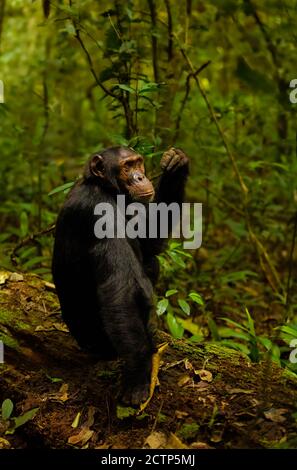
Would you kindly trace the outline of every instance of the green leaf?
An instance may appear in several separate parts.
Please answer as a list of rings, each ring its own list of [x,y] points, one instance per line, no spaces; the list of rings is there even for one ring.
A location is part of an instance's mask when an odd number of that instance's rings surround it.
[[[51,377],[50,375],[46,374],[46,376],[52,383],[56,383],[64,381],[63,380],[63,379],[56,377]]]
[[[230,328],[224,327],[220,327],[219,330],[219,334],[221,338],[234,338],[241,339],[248,342],[250,341],[250,337],[249,334],[248,334],[241,332],[236,331]]]
[[[179,266],[182,268],[185,268],[186,266],[184,262],[180,256],[174,252],[170,252],[169,250],[168,254],[173,261]]]
[[[170,312],[168,312],[167,315],[166,320],[167,318],[167,324],[170,332],[175,339],[180,339],[183,337],[184,333],[184,329],[181,324],[177,321],[176,317]]]
[[[125,407],[118,405],[117,406],[117,411],[116,409],[117,418],[122,420],[123,419],[127,418],[136,414],[137,410],[137,409],[130,407]]]
[[[167,290],[165,294],[165,297],[169,297],[179,292],[177,291],[179,290],[173,289],[169,290]]]
[[[189,294],[189,298],[194,302],[198,304],[203,306],[204,304],[204,302],[201,296],[201,295],[196,292],[192,292]]]
[[[245,308],[246,313],[248,321],[248,325],[249,331],[253,336],[256,336],[255,332],[254,323],[254,322],[247,308]]]
[[[194,335],[190,337],[189,340],[191,342],[195,343],[199,343],[203,342],[204,338],[202,335]]]
[[[160,316],[167,310],[169,303],[169,301],[167,299],[163,298],[163,299],[159,301],[157,305],[157,309],[156,312],[158,316]]]
[[[131,87],[128,86],[124,84],[117,84],[117,87],[132,94],[136,94],[136,90]]]
[[[194,323],[193,322],[190,318],[185,319],[181,318],[178,319],[178,320],[181,325],[182,325],[184,329],[188,331],[194,335],[198,336],[203,338],[203,333],[201,328],[198,324]]]
[[[76,416],[71,425],[72,428],[76,428],[78,427],[81,415],[81,412],[78,412]]]
[[[13,434],[18,427],[22,426],[34,418],[37,413],[39,409],[40,408],[35,408],[26,412],[22,415],[18,417],[16,417],[12,419],[14,424],[13,424],[11,428],[6,431],[6,434]]]
[[[242,352],[248,356],[250,352],[247,346],[237,342],[230,340],[222,340],[220,343],[220,344],[225,346]]]
[[[191,310],[190,305],[186,301],[182,299],[178,299],[178,303],[181,308],[186,315],[190,315]]]
[[[207,322],[208,320],[208,327],[211,333],[212,338],[216,341],[218,341],[220,340],[220,336],[219,334],[217,325],[215,321],[209,315]]]
[[[75,183],[76,182],[69,182],[57,187],[49,193],[48,192],[48,196],[50,196],[63,191],[69,190]]]
[[[13,409],[14,406],[12,401],[9,399],[5,399],[2,404],[2,419],[4,420],[8,420],[10,417],[12,413]]]
[[[221,317],[221,319],[232,325],[241,330],[245,331],[249,333],[249,329],[244,326],[230,319],[225,317]]]
[[[23,238],[28,234],[29,230],[29,222],[27,213],[24,210],[21,214],[20,219],[20,236]]]
[[[139,89],[139,94],[142,94],[151,92],[158,91],[160,87],[160,84],[152,82],[148,83],[147,82],[144,86]]]
[[[297,327],[293,327],[286,325],[285,325],[276,328],[278,329],[282,332],[292,336],[295,338],[297,338]]]

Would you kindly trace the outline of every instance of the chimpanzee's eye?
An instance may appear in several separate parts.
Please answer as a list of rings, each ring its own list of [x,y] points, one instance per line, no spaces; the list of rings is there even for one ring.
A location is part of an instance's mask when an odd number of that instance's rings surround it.
[[[125,166],[128,168],[131,168],[136,165],[136,162],[134,161],[129,161],[129,160],[125,162]]]

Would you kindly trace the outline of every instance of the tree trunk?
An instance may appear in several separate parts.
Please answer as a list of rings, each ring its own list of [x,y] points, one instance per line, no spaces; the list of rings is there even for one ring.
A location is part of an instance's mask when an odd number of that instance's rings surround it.
[[[14,420],[0,422],[0,447],[43,447],[52,448],[77,447],[106,448],[169,447],[205,448],[210,447],[272,447],[286,441],[288,447],[296,438],[296,421],[292,416],[297,398],[295,377],[273,364],[251,364],[246,357],[239,353],[216,344],[193,345],[185,341],[174,340],[167,334],[159,332],[160,343],[166,340],[169,344],[163,355],[159,375],[160,385],[144,412],[136,417],[130,408],[131,417],[124,419],[115,399],[118,389],[119,363],[98,361],[80,350],[61,321],[58,301],[51,285],[32,275],[24,276],[0,272],[0,338],[4,344],[4,363],[0,365],[0,405],[5,398],[14,402],[12,417],[16,417],[34,408],[38,408],[35,416],[25,424],[17,428],[13,434],[5,433]]]

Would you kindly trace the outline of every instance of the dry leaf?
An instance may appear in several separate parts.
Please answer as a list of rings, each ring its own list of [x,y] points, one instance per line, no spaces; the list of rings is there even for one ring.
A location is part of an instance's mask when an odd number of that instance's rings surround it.
[[[11,447],[11,445],[9,441],[5,439],[0,437],[0,449],[7,449]]]
[[[234,388],[226,387],[226,391],[230,394],[241,394],[239,393],[246,394],[250,394],[254,393],[253,391],[249,390],[247,390],[239,388]]]
[[[189,413],[182,411],[177,410],[176,409],[175,414],[178,419],[182,419],[190,415],[189,414]]]
[[[192,378],[188,375],[184,375],[179,379],[178,384],[178,386],[181,387],[187,384],[191,379]]]
[[[282,423],[286,421],[286,417],[282,415],[289,412],[288,411],[288,410],[284,408],[274,409],[276,408],[271,408],[271,409],[264,413],[265,418],[273,422],[278,423]]]
[[[11,273],[9,277],[9,280],[15,282],[19,282],[24,280],[24,276],[21,274],[14,272],[15,273]]]
[[[188,359],[185,359],[184,364],[186,369],[189,370],[193,370],[194,368],[193,366]]]
[[[68,400],[69,398],[68,393],[69,385],[64,383],[59,390],[59,393],[56,398],[60,401],[64,402]]]
[[[202,381],[211,382],[213,378],[212,374],[211,372],[204,369],[200,369],[202,370],[195,370],[195,374],[199,376]]]
[[[83,427],[79,433],[68,438],[68,443],[71,444],[75,445],[79,443],[83,444],[84,446],[93,435],[94,433],[94,431],[89,429],[85,427]]]
[[[138,413],[139,414],[146,408],[150,401],[153,395],[155,388],[159,383],[158,379],[158,375],[160,364],[161,356],[167,347],[169,343],[163,343],[158,347],[158,351],[154,354],[153,353],[152,364],[152,371],[151,376],[150,393],[149,398],[143,403],[140,406]]]
[[[57,330],[62,332],[69,333],[69,330],[67,326],[65,326],[67,325],[63,323],[59,323],[55,322],[57,323],[53,323],[53,327]]]
[[[197,449],[210,449],[214,448],[208,445],[209,444],[202,442],[198,441],[193,443],[190,445],[190,448]]]
[[[167,446],[165,446],[169,449],[188,449],[188,445],[187,447],[174,433],[170,433],[170,438],[168,439]]]
[[[165,448],[167,442],[167,438],[165,434],[164,433],[155,431],[148,436],[144,444],[145,445],[149,446],[149,448],[154,449]]]
[[[4,271],[0,271],[0,285],[5,284],[7,279],[9,279],[10,274],[8,272]]]

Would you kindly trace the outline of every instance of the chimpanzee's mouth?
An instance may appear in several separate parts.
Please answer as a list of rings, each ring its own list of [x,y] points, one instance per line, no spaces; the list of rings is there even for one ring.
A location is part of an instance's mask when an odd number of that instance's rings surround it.
[[[149,191],[151,192],[141,193],[137,195],[137,199],[138,201],[151,202],[153,200],[155,193],[154,191]]]

